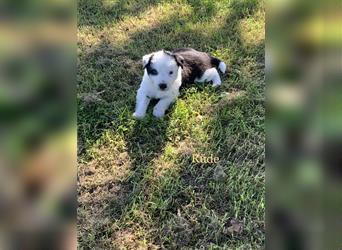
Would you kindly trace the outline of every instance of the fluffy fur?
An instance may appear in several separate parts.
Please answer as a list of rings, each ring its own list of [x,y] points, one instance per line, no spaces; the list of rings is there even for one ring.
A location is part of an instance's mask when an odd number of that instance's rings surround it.
[[[153,115],[156,117],[163,117],[170,104],[174,102],[179,95],[179,89],[182,84],[197,82],[212,82],[214,87],[221,85],[221,80],[217,68],[224,74],[226,70],[226,66],[224,62],[204,52],[197,51],[190,48],[182,48],[171,52],[163,50],[159,51],[143,56],[144,75],[139,89],[138,90],[136,100],[136,108],[133,116],[139,119],[143,118],[146,114],[147,108],[151,99],[159,99],[158,103],[154,106]]]

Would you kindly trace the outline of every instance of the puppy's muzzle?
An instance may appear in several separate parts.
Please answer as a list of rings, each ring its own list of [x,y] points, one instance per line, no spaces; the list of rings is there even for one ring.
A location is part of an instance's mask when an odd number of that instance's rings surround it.
[[[160,85],[159,83],[159,87],[161,90],[165,90],[167,88],[167,84],[163,83],[161,83]]]

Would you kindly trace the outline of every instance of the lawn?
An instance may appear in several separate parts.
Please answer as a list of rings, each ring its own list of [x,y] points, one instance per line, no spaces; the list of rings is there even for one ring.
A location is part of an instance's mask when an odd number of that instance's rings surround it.
[[[78,6],[78,72],[77,76],[78,126],[78,240],[80,249],[263,249],[265,238],[265,124],[264,25],[265,19],[264,2],[255,0],[201,0],[150,1],[112,0],[80,0]],[[146,118],[140,121],[133,119],[135,97],[143,72],[141,60],[143,55],[164,48],[172,50],[179,47],[189,47],[208,52],[226,62],[229,73],[221,76],[223,82],[221,88],[213,89],[210,84],[195,84],[184,88],[179,99],[169,110],[164,119],[157,119],[152,116],[151,104]],[[214,164],[192,162],[193,154],[213,155],[221,160]]]

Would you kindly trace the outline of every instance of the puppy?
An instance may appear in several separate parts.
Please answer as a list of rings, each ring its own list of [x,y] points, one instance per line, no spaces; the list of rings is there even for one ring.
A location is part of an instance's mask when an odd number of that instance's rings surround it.
[[[163,117],[169,106],[176,100],[179,95],[179,89],[182,84],[197,82],[212,82],[214,87],[221,85],[221,80],[217,68],[224,74],[226,70],[226,66],[224,62],[204,52],[197,51],[191,48],[181,48],[171,52],[163,50],[143,56],[144,75],[140,87],[137,92],[136,101],[136,107],[133,116],[138,119],[144,118],[148,106],[151,99],[159,99],[153,110],[153,115],[159,118]]]

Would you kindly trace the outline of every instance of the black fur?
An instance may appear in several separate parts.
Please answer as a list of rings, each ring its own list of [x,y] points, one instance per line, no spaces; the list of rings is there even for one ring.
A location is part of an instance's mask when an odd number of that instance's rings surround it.
[[[178,66],[180,66],[183,70],[184,66],[184,58],[182,56],[175,54],[173,54],[173,58],[174,57],[176,61]]]
[[[201,52],[191,48],[181,48],[173,51],[172,53],[174,56],[176,58],[179,58],[183,68],[182,73],[182,83],[193,83],[196,78],[201,78],[206,70],[214,67],[218,67],[221,61],[205,52]],[[177,64],[178,63],[177,59],[176,60]]]
[[[151,61],[153,57],[153,54],[152,54],[148,61],[148,63],[143,67],[146,68],[148,74],[150,75],[152,70],[154,69],[151,67]]]
[[[174,57],[175,60],[178,66],[180,66],[182,69],[184,65],[184,58],[182,56],[175,54],[174,53],[167,50],[164,50],[163,48],[164,53],[165,53],[173,57]]]

